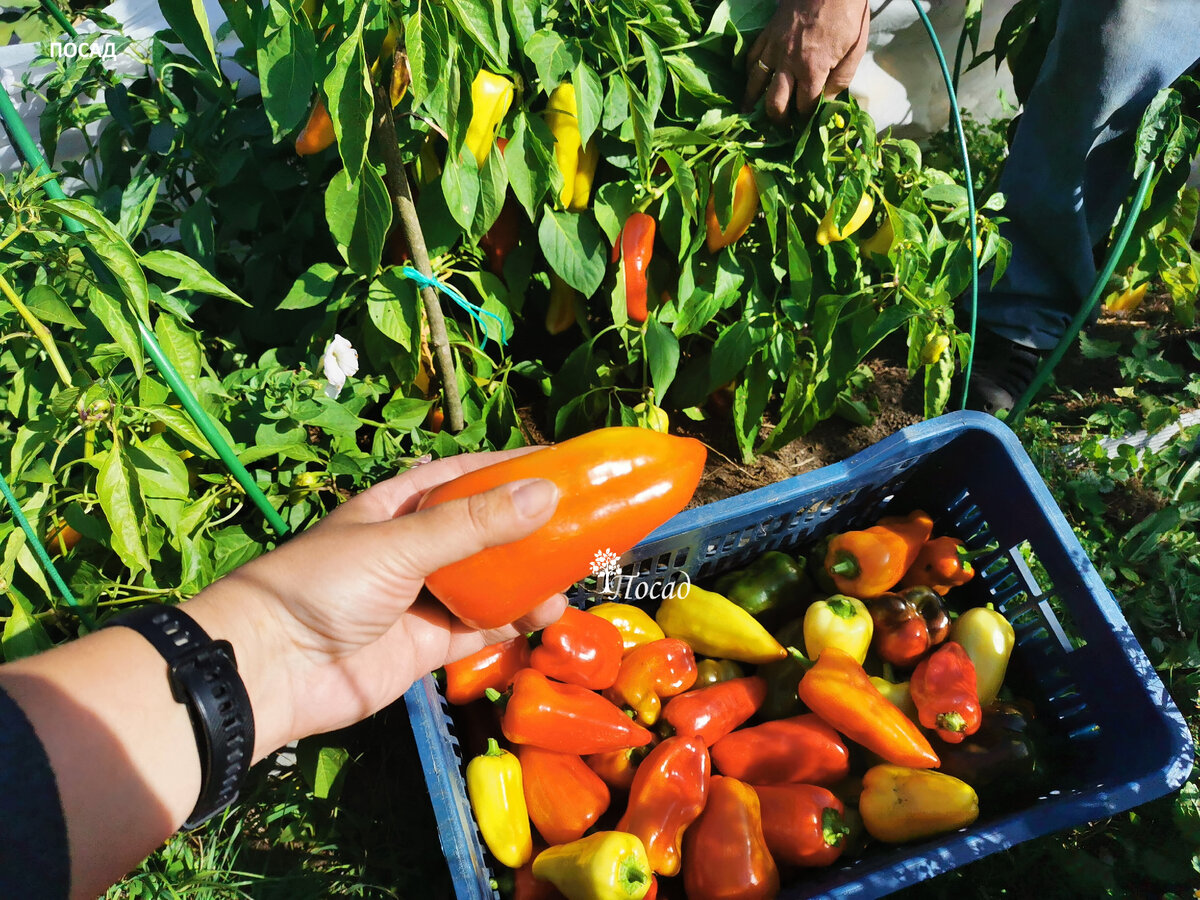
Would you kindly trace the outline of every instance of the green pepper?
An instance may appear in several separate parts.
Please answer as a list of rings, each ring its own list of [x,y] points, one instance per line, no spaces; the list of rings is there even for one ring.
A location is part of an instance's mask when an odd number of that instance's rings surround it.
[[[811,594],[811,582],[805,571],[805,562],[780,551],[768,551],[744,569],[732,571],[721,577],[716,584],[716,591],[757,618],[769,613],[797,612]]]
[[[1015,798],[1035,792],[1043,779],[1044,767],[1039,756],[1034,722],[1022,707],[1016,703],[997,701],[984,708],[980,729],[958,744],[947,744],[939,747],[940,771],[958,778],[974,787],[980,795],[993,800]]]
[[[789,654],[787,658],[760,666],[757,673],[767,681],[767,695],[759,711],[760,719],[771,720],[793,717],[805,710],[798,696],[798,685],[806,670],[806,661],[797,648],[803,647],[803,618],[798,618],[785,625],[776,632],[776,639],[785,647],[789,648]]]

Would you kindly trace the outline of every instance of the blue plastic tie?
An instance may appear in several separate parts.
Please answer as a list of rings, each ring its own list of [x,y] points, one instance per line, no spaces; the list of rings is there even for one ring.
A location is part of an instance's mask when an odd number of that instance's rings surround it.
[[[481,349],[486,347],[488,336],[487,326],[482,317],[486,316],[494,320],[498,325],[500,334],[498,341],[502,347],[507,343],[506,329],[503,321],[496,315],[467,300],[458,290],[434,277],[425,275],[411,266],[404,266],[401,270],[402,276],[416,282],[419,286],[432,288],[440,291],[448,296],[471,316],[481,327],[483,334]]]

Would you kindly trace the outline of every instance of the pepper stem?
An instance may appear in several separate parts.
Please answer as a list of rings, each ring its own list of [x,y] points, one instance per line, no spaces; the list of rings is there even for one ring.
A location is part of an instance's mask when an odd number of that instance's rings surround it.
[[[505,755],[507,751],[504,750],[500,747],[497,739],[489,737],[487,748],[483,755],[490,757],[497,757]]]
[[[829,597],[825,602],[830,611],[840,618],[847,619],[853,619],[857,615],[857,611],[849,597],[840,594]]]
[[[651,874],[643,869],[635,856],[629,855],[622,859],[619,865],[618,886],[627,896],[631,897],[643,896],[646,892],[644,886],[649,882]]]
[[[828,568],[829,574],[848,579],[853,579],[861,576],[861,566],[855,555],[846,550],[839,550],[836,554],[836,562]]]
[[[850,829],[837,809],[832,807],[828,807],[823,810],[822,817],[822,831],[825,844],[830,847],[840,846],[850,833]]]
[[[981,556],[997,552],[1000,546],[994,542],[984,547],[973,551],[967,550],[965,546],[960,544],[956,548],[957,557],[961,563],[966,564]]]
[[[961,714],[955,711],[945,713],[939,714],[937,718],[938,727],[944,730],[957,733],[965,731],[966,723]]]
[[[795,647],[789,646],[786,649],[791,659],[802,666],[806,671],[815,665],[816,661],[808,659],[800,650]]]

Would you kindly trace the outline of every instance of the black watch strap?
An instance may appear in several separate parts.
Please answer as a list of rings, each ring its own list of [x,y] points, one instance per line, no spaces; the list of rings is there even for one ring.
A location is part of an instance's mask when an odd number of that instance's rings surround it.
[[[194,730],[200,759],[202,780],[199,798],[183,829],[194,828],[223,811],[235,801],[251,762],[255,736],[252,710],[247,692],[239,675],[232,646],[225,640],[214,640],[186,613],[174,606],[157,605],[144,607],[124,614],[106,623],[104,627],[121,626],[136,630],[162,655],[168,666],[168,680],[175,700],[187,706]]]

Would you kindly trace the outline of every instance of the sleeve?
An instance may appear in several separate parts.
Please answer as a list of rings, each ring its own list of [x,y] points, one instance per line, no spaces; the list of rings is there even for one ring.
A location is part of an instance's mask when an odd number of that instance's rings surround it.
[[[62,900],[69,896],[70,868],[66,826],[54,773],[37,734],[21,709],[4,691],[0,689],[0,898],[23,898],[27,900]]]

